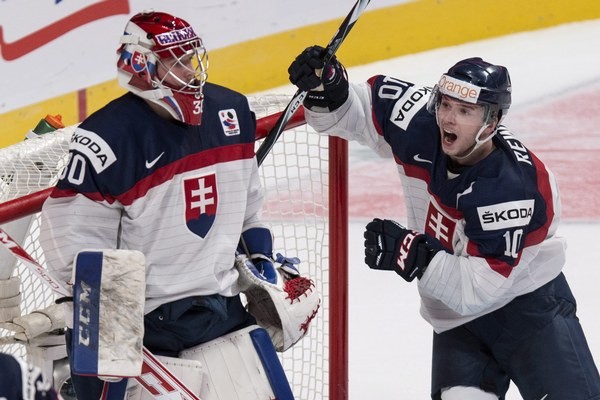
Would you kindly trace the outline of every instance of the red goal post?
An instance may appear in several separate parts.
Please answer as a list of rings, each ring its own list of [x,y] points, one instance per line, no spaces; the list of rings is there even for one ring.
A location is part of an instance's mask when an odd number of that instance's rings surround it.
[[[348,272],[348,176],[348,144],[341,139],[319,135],[305,124],[302,107],[289,122],[284,133],[260,166],[265,193],[264,219],[270,224],[275,238],[274,249],[288,256],[297,256],[302,260],[301,271],[314,279],[322,297],[322,308],[311,324],[308,335],[295,346],[280,356],[297,399],[323,399],[342,400],[348,398],[348,309],[347,304]],[[75,126],[16,144],[0,150],[0,225],[36,259],[44,266],[44,255],[37,241],[39,230],[39,212],[44,201],[49,195],[67,159],[68,142]],[[25,268],[8,253],[0,249],[0,281],[14,275],[20,278],[22,316],[45,307],[54,302],[54,295],[37,278],[26,273]],[[257,147],[275,123],[289,100],[289,96],[266,95],[249,99],[257,115]],[[30,346],[8,342],[11,332],[3,328],[6,321],[0,320],[0,351],[25,357]]]

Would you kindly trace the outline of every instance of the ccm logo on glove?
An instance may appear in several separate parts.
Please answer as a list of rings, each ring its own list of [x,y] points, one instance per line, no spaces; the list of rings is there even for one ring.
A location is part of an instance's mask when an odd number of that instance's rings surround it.
[[[289,77],[290,82],[307,93],[303,103],[306,108],[319,112],[329,111],[333,111],[340,107],[347,99],[349,95],[349,84],[346,71],[343,65],[333,55],[326,66],[324,60],[326,49],[320,46],[312,46],[305,49],[301,54],[297,56],[288,69]]]
[[[415,277],[421,278],[430,261],[437,252],[427,244],[427,239],[425,235],[408,229],[393,220],[382,220],[376,218],[366,226],[364,235],[365,241],[365,262],[371,269],[388,270],[393,270],[410,283]]]
[[[412,231],[409,231],[404,238],[400,246],[399,250],[399,254],[397,260],[397,265],[402,271],[406,271],[408,266],[410,269],[410,265],[406,265],[407,261],[409,261],[409,257],[412,243],[414,239],[418,237],[418,234]]]

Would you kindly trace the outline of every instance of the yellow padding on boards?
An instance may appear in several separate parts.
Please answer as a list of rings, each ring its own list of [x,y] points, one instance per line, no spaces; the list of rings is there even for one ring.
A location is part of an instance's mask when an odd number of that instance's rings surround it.
[[[501,0],[420,0],[374,10],[367,9],[339,51],[340,56],[346,66],[360,65],[413,53],[524,31],[540,29],[565,23],[600,18],[600,2],[596,0]],[[261,91],[287,83],[287,68],[295,56],[305,47],[315,44],[326,45],[341,23],[341,18],[256,39],[219,49],[208,49],[210,60],[209,80],[244,93]],[[69,93],[52,99],[0,115],[0,148],[24,139],[24,134],[48,113],[61,114],[66,125],[77,123],[79,113],[76,93]],[[124,91],[117,86],[116,79],[86,89],[86,114],[90,114]],[[348,10],[339,10],[342,17],[350,8],[353,2],[347,2]]]

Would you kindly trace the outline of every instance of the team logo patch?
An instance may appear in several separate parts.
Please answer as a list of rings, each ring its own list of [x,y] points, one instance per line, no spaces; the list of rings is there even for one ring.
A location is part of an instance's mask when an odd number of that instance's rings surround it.
[[[453,241],[456,225],[456,221],[450,218],[444,213],[436,207],[434,203],[430,202],[427,214],[427,220],[425,228],[425,233],[430,237],[437,239],[442,244],[445,249],[454,251]]]
[[[223,129],[226,136],[240,135],[240,129],[238,120],[236,112],[234,109],[228,109],[219,111],[219,116],[221,123]]]
[[[145,55],[136,51],[132,54],[131,61],[131,66],[134,71],[139,73],[140,72],[146,69],[147,64],[147,60]]]
[[[191,232],[205,239],[212,226],[216,217],[218,202],[218,197],[216,181],[216,175],[213,173],[207,175],[188,178],[183,181],[185,204],[185,215],[186,225]]]

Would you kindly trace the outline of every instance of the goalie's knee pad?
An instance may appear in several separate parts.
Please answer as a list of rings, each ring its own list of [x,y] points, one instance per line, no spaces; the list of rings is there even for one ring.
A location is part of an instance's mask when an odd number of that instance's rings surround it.
[[[231,333],[181,352],[179,358],[156,356],[160,361],[194,393],[204,400],[262,400],[274,398],[281,400],[293,400],[293,395],[283,369],[267,332],[263,329],[255,325]],[[150,400],[155,398],[153,394],[147,392],[137,381],[130,379],[127,391],[127,400]]]
[[[171,373],[180,379],[183,384],[192,392],[196,394],[200,394],[203,383],[206,381],[207,372],[201,362],[196,360],[176,358],[163,356],[154,356],[160,360]],[[156,399],[158,395],[162,394],[159,383],[153,381],[153,377],[142,374],[139,378],[144,380],[147,384],[156,389],[153,394],[143,388],[141,384],[134,379],[129,379],[126,400],[151,400]],[[203,396],[201,400],[206,400]]]
[[[181,358],[201,361],[206,371],[210,372],[203,381],[200,396],[203,400],[261,400],[273,398],[280,400],[293,400],[293,395],[284,371],[268,334],[264,329],[255,325],[231,333],[195,347],[185,350],[179,354]]]
[[[269,334],[264,328],[258,328],[249,333],[257,353],[262,362],[276,399],[293,399],[293,395],[288,381],[280,361],[278,357]]]

